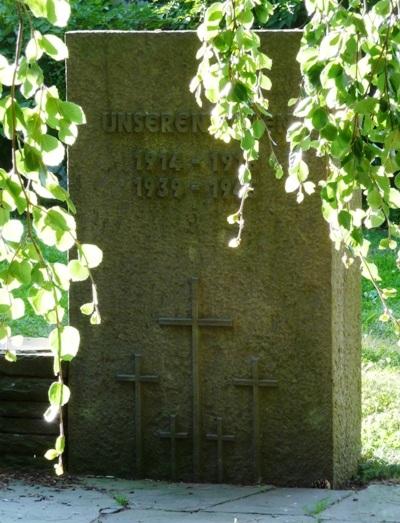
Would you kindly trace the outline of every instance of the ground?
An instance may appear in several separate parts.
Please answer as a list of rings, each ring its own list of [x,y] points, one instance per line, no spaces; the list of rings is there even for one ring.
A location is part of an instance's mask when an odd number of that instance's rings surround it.
[[[363,450],[360,471],[360,480],[367,481],[373,479],[400,478],[400,350],[390,325],[379,321],[381,310],[380,303],[376,292],[368,281],[363,280],[363,301],[362,318],[363,334],[362,357],[363,361],[362,386],[363,419],[362,434]],[[368,235],[373,247],[373,257],[375,262],[379,267],[385,288],[393,287],[400,290],[400,272],[395,263],[395,255],[378,249],[379,240],[384,236],[382,231],[376,231]],[[390,305],[400,316],[400,301],[397,297]]]
[[[69,480],[63,484],[51,479],[38,484],[31,480],[11,479],[0,487],[0,523],[15,523],[19,521],[26,523],[66,522],[81,523],[317,523],[400,523],[400,485],[376,484],[361,490],[334,490],[276,488],[269,486],[241,486],[196,484],[175,484],[145,480],[141,481],[131,481],[92,477]]]

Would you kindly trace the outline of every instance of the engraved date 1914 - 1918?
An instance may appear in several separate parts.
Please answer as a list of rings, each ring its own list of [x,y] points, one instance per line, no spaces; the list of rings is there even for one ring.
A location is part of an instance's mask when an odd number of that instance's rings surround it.
[[[200,155],[189,158],[184,158],[182,154],[170,151],[134,150],[133,155],[134,169],[139,172],[156,170],[181,172],[191,168],[205,168],[210,170],[214,173],[221,172],[225,173],[234,169],[238,166],[240,160],[240,156],[233,152],[211,152],[205,155]]]
[[[217,199],[221,198],[225,199],[237,196],[239,188],[240,187],[235,178],[222,177],[200,180],[202,179],[193,180],[174,177],[174,178],[154,176],[139,176],[133,178],[134,190],[135,197],[140,198],[172,198],[179,199],[188,194],[200,194]]]

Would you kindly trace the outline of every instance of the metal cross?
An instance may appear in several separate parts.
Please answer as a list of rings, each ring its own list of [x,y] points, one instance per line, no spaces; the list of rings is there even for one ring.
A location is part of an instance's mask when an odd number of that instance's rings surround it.
[[[176,432],[176,415],[170,415],[170,432],[161,431],[158,433],[160,438],[170,439],[170,446],[171,444],[170,453],[171,479],[174,480],[176,479],[176,471],[177,467],[176,452],[176,439],[184,439],[188,438],[188,432]]]
[[[252,387],[253,404],[252,406],[253,428],[253,455],[256,480],[258,483],[261,479],[260,432],[259,391],[259,387],[277,387],[277,380],[273,379],[259,379],[258,366],[259,358],[254,357],[251,359],[252,371],[252,378],[248,379],[237,378],[233,380],[233,383],[238,386],[243,386]]]
[[[135,435],[136,457],[136,473],[139,478],[143,475],[143,439],[142,416],[142,383],[153,383],[159,381],[159,376],[151,375],[141,375],[141,366],[142,356],[139,354],[134,354],[134,364],[135,374],[119,374],[115,376],[118,381],[131,382],[135,383]]]
[[[198,278],[192,276],[191,283],[192,313],[191,317],[177,318],[161,317],[158,321],[160,325],[167,326],[178,326],[191,327],[192,335],[191,345],[192,351],[192,400],[193,422],[193,471],[195,480],[199,478],[200,468],[201,425],[200,417],[201,413],[200,380],[199,355],[199,349],[200,327],[233,327],[232,319],[203,318],[199,318],[199,305]]]
[[[222,417],[217,417],[217,430],[216,434],[209,433],[205,436],[208,440],[212,440],[217,442],[217,453],[218,475],[218,480],[221,484],[223,480],[223,472],[224,468],[223,463],[223,444],[226,440],[228,442],[233,442],[236,438],[232,435],[224,435],[222,425]]]

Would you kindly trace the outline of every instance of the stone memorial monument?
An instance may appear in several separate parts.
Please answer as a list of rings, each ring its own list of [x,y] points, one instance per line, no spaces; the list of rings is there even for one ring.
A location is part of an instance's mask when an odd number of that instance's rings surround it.
[[[69,180],[71,194],[79,209],[78,224],[82,241],[96,243],[104,250],[104,262],[96,274],[103,324],[92,328],[79,312],[79,305],[87,301],[89,289],[86,283],[75,286],[71,296],[71,320],[82,332],[81,353],[70,369],[69,380],[73,395],[68,414],[70,471],[176,480],[307,485],[322,479],[339,486],[356,471],[360,442],[360,378],[359,285],[357,270],[346,271],[330,241],[317,194],[299,206],[267,167],[267,152],[255,167],[254,195],[245,203],[246,226],[241,247],[230,250],[227,242],[236,233],[225,218],[238,208],[236,175],[239,158],[237,146],[218,142],[208,135],[209,107],[199,108],[187,87],[197,68],[195,56],[199,43],[194,32],[74,32],[66,35],[71,57],[68,62],[68,99],[82,105],[89,120],[69,154]],[[260,32],[263,44],[274,61],[271,130],[279,146],[277,154],[284,161],[287,154],[285,132],[292,119],[286,102],[297,93],[300,76],[296,61],[300,32]],[[316,180],[324,175],[322,164],[314,161],[312,167]]]

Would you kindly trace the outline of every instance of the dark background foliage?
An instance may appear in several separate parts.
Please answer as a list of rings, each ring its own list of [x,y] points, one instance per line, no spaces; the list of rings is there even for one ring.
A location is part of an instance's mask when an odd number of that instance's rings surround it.
[[[196,29],[203,12],[213,0],[133,0],[128,1],[120,0],[71,0],[72,14],[67,30],[98,30],[102,29],[127,30],[183,30]],[[302,27],[306,21],[306,16],[303,0],[273,0],[275,6],[275,13],[266,27],[280,29]],[[14,53],[17,18],[12,0],[1,0],[0,5],[0,45],[1,53],[11,58]],[[46,84],[56,84],[60,90],[60,94],[64,95],[64,64],[59,64],[56,68],[53,62],[48,65],[43,57],[41,64],[45,71]],[[35,21],[36,27],[44,32],[50,29],[49,25],[44,21]],[[64,31],[58,29],[58,35],[62,36]],[[50,31],[55,32],[53,26]]]

